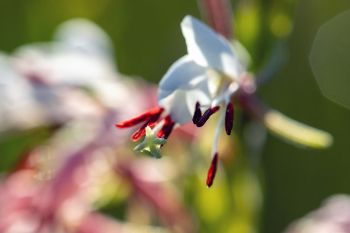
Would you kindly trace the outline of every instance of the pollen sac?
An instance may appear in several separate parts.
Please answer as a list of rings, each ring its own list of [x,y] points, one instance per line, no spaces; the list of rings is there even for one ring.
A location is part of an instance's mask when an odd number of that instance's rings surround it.
[[[124,121],[119,123],[115,125],[117,128],[126,128],[134,126],[140,123],[144,123],[143,124],[137,131],[132,134],[131,138],[133,141],[137,141],[144,136],[146,132],[145,128],[148,126],[152,128],[158,121],[164,109],[160,107],[156,107],[140,115],[129,120]]]
[[[198,121],[196,124],[197,127],[202,127],[207,121],[210,117],[212,115],[219,110],[220,107],[219,106],[215,106],[215,107],[207,109],[202,116]]]
[[[145,128],[148,126],[152,126],[148,120],[147,122],[142,125],[137,131],[132,134],[131,138],[133,141],[137,141],[144,136],[146,132]]]
[[[232,103],[231,102],[229,103],[228,104],[226,108],[225,123],[225,128],[227,135],[231,135],[232,127],[233,129],[234,115],[234,107]]]
[[[137,141],[142,137],[145,135],[145,128],[143,125],[142,127],[132,134],[131,138],[133,141]]]
[[[131,119],[121,122],[115,125],[118,128],[126,128],[131,127],[143,122],[152,120],[151,121],[153,122],[157,121],[164,109],[160,107],[156,107],[152,109],[151,109],[144,113]]]
[[[158,138],[162,138],[167,139],[171,133],[175,125],[175,123],[170,116],[169,114],[168,116],[166,116],[164,120],[165,122],[162,128],[161,129],[157,134],[157,136]]]
[[[207,176],[206,185],[210,188],[212,186],[216,173],[217,169],[218,157],[218,153],[215,153],[210,166],[208,171]]]
[[[194,116],[193,114],[192,122],[195,124],[197,124],[201,117],[202,117],[202,113],[200,107],[200,103],[198,102],[196,102]]]

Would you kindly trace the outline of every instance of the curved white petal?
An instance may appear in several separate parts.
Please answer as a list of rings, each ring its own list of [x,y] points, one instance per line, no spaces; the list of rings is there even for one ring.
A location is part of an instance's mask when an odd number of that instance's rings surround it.
[[[93,22],[82,18],[69,19],[71,20],[66,21],[59,26],[55,33],[55,37],[56,41],[60,42],[60,46],[58,50],[67,52],[68,51],[74,51],[82,53],[86,56],[90,55],[97,56],[102,58],[106,58],[114,62],[113,55],[112,50],[113,52],[113,44],[107,33],[103,31],[100,27]]]
[[[171,91],[180,88],[184,89],[193,87],[197,83],[201,81],[205,77],[206,69],[198,65],[187,55],[182,57],[175,62],[171,66],[161,80],[159,84],[159,88],[163,90]]]
[[[200,80],[201,81],[196,82],[196,84],[191,87],[187,86],[178,88],[174,90],[164,90],[159,88],[158,91],[158,101],[161,102],[170,95],[177,91],[186,91],[188,92],[194,90],[199,90],[204,93],[209,98],[214,98],[219,87],[213,80],[215,81],[215,78],[204,76],[206,77]]]
[[[173,93],[175,91],[168,91],[160,89],[158,89],[158,102],[160,102],[167,97]]]
[[[158,100],[160,100],[166,97],[171,94],[175,91],[179,89],[184,90],[189,90],[194,88],[200,84],[204,80],[208,78],[205,68],[198,65],[187,55],[177,60],[173,65],[172,65],[159,83]]]
[[[181,23],[181,27],[187,46],[188,53],[195,62],[201,66],[213,68],[225,74],[234,79],[237,79],[242,71],[242,67],[233,51],[231,46],[227,40],[220,35],[216,33],[206,25],[195,18],[191,16],[186,16]]]

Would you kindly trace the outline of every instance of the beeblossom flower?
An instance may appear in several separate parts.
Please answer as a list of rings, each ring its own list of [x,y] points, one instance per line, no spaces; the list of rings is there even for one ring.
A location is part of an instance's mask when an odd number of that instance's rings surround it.
[[[234,112],[233,97],[236,96],[243,109],[265,124],[269,130],[295,144],[317,148],[325,148],[332,144],[332,136],[328,133],[295,121],[274,110],[269,108],[263,104],[253,95],[256,85],[247,70],[248,61],[246,50],[237,42],[231,43],[203,23],[191,16],[186,16],[181,23],[182,33],[185,39],[188,53],[176,61],[169,69],[159,83],[158,98],[158,106],[132,119],[116,124],[120,128],[126,128],[141,124],[140,128],[131,136],[135,142],[145,136],[144,140],[135,147],[136,151],[142,152],[157,158],[160,157],[160,150],[174,128],[191,121],[198,127],[202,127],[214,113],[219,112],[220,116],[213,140],[212,152],[213,158],[207,174],[207,187],[211,186],[215,177],[218,161],[218,142],[221,131],[224,125],[226,133],[230,135],[233,128]]]
[[[137,141],[146,134],[146,127],[150,127],[156,134],[158,138],[167,139],[174,128],[191,121],[198,127],[202,127],[210,117],[216,112],[220,112],[220,118],[214,138],[213,149],[213,159],[208,172],[207,185],[211,187],[216,171],[218,156],[217,149],[218,139],[224,120],[226,132],[230,136],[233,127],[234,107],[231,101],[232,95],[236,93],[240,86],[241,81],[246,72],[246,67],[243,61],[239,59],[236,52],[230,43],[226,39],[192,16],[186,16],[183,20],[181,24],[182,33],[186,42],[188,54],[177,60],[169,69],[159,83],[158,98],[158,106],[134,118],[117,124],[116,127],[123,128],[134,126],[142,123],[141,127],[132,135],[132,140]],[[154,151],[154,155],[158,155],[158,151]],[[147,151],[148,154],[152,154],[152,151]],[[140,151],[140,145],[136,148]],[[161,148],[160,144],[156,148]]]

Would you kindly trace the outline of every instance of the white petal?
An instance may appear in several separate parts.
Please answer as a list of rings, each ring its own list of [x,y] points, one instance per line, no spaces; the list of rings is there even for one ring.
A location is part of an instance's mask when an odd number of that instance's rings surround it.
[[[162,79],[159,84],[159,88],[158,99],[161,99],[172,93],[174,91],[179,89],[186,90],[194,88],[199,83],[205,79],[208,78],[206,74],[206,69],[198,65],[188,56],[184,56],[175,62],[169,69]]]
[[[207,26],[198,20],[190,16],[186,16],[183,20],[181,24],[181,29],[186,41],[188,53],[195,62],[200,65],[206,67],[210,67],[222,72],[232,78],[238,78],[240,73],[242,72],[242,68],[228,41],[220,35],[216,33],[211,29]]]
[[[211,78],[206,77],[206,78],[201,80],[192,87],[184,88],[179,88],[174,90],[168,91],[169,90],[158,89],[158,101],[160,102],[167,97],[177,91],[185,91],[189,92],[194,90],[198,90],[204,93],[208,98],[212,99],[214,98],[219,86],[217,85],[218,83],[213,81],[215,81],[215,78],[209,77]]]
[[[164,107],[169,113],[174,121],[179,124],[183,124],[191,121],[192,117],[194,113],[195,105],[197,101],[204,105],[209,105],[211,101],[210,97],[206,93],[199,89],[189,90],[178,90],[174,92],[170,95],[163,99],[159,102],[160,106]]]
[[[218,93],[220,86],[222,83],[222,77],[218,73],[213,70],[209,70],[207,73],[209,74],[207,75],[211,77],[209,78],[207,84],[209,92],[212,98],[214,98]]]
[[[233,48],[237,55],[240,62],[245,69],[250,65],[252,61],[252,57],[250,55],[248,51],[238,40],[234,40],[232,44]]]
[[[75,51],[83,53],[86,56],[91,55],[105,58],[109,59],[113,59],[113,49],[112,42],[108,35],[97,25],[91,21],[85,19],[79,18],[75,18],[67,21],[61,24],[56,31],[55,36],[56,41],[60,42],[61,47],[57,49],[68,51]]]
[[[206,69],[198,65],[187,55],[182,57],[175,62],[171,66],[163,77],[159,84],[160,88],[164,90],[172,90],[180,88],[178,87],[193,86],[198,78],[198,77],[202,77],[205,73]]]
[[[158,102],[159,102],[163,101],[161,100],[164,99],[173,93],[175,91],[168,91],[160,89],[158,89]]]

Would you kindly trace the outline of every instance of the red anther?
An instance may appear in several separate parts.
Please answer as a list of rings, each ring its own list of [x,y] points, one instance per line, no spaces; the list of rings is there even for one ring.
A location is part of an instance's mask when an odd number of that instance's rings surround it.
[[[225,123],[225,128],[227,135],[231,135],[232,127],[233,129],[234,115],[234,107],[232,103],[231,102],[229,103],[228,104],[226,108]]]
[[[132,134],[131,138],[134,142],[139,140],[140,138],[144,136],[146,132],[145,128],[147,127],[148,123],[147,121],[146,123],[141,126],[137,131]]]
[[[155,126],[156,122],[152,122],[148,121],[149,122],[144,123],[136,132],[132,134],[131,138],[133,141],[137,141],[145,135],[146,131],[147,130],[145,130],[147,126],[151,127],[152,128]]]
[[[152,119],[152,121],[156,121],[159,118],[164,109],[160,107],[156,107],[138,116],[133,118],[119,123],[115,125],[116,127],[121,128],[125,128],[134,126],[138,124],[149,120]],[[155,118],[156,120],[154,120]]]
[[[198,102],[196,102],[194,115],[193,116],[192,120],[194,124],[197,124],[201,117],[202,117],[202,113],[200,107],[200,103]]]
[[[157,137],[167,139],[171,133],[175,125],[175,122],[172,120],[170,115],[167,115],[164,120],[165,122],[163,126],[159,132],[157,133]]]
[[[213,183],[216,173],[217,169],[218,157],[218,153],[215,153],[210,166],[208,171],[207,176],[206,185],[209,187],[211,187]]]
[[[220,107],[219,106],[215,106],[215,107],[207,109],[199,120],[196,124],[197,127],[202,127],[207,121],[211,115],[218,111]]]

